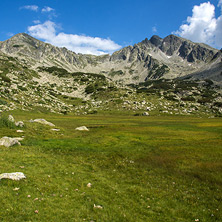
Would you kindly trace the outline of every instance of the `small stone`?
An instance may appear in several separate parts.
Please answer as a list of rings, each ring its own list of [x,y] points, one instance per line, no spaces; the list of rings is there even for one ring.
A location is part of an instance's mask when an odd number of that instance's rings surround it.
[[[11,115],[9,115],[8,118],[9,121],[14,123],[15,121],[13,116]]]
[[[19,122],[15,122],[15,125],[18,127],[24,127],[24,122],[22,121],[17,121]]]
[[[78,127],[74,130],[83,131],[89,131],[89,129],[85,126],[80,126],[82,127]]]
[[[60,129],[59,129],[58,129],[55,128],[50,130],[54,131],[60,131]]]
[[[92,184],[90,183],[88,183],[87,186],[89,188],[91,188]]]
[[[25,131],[21,130],[18,130],[15,132],[19,133],[23,133]]]
[[[104,209],[103,208],[101,205],[95,205],[94,203],[94,208],[100,209]]]
[[[17,191],[21,188],[16,187],[12,190],[15,191]]]

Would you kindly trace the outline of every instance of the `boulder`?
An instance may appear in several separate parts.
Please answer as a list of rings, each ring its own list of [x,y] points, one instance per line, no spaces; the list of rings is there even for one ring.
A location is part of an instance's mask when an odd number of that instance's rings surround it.
[[[10,147],[17,144],[20,145],[21,145],[19,141],[20,140],[24,139],[22,138],[14,138],[6,137],[2,137],[0,140],[0,144],[1,146]]]
[[[19,122],[15,122],[15,125],[18,127],[24,127],[24,122],[22,121],[17,121]]]
[[[9,114],[8,119],[10,122],[15,122],[14,117],[11,115],[10,116]]]
[[[21,130],[16,130],[17,133],[23,133],[25,131]]]
[[[149,113],[147,112],[145,112],[141,115],[145,116],[149,116]]]
[[[78,127],[74,130],[83,131],[89,131],[89,129],[85,126],[81,126],[79,127]]]
[[[60,131],[60,129],[52,128],[54,129],[50,129],[53,131]]]
[[[30,122],[34,122],[46,125],[50,125],[48,126],[54,127],[55,125],[53,123],[49,122],[44,119],[36,119],[32,121],[31,119]]]
[[[16,172],[12,173],[6,173],[0,174],[0,181],[1,179],[5,179],[18,180],[24,179],[27,177],[23,174],[25,173],[19,172]]]

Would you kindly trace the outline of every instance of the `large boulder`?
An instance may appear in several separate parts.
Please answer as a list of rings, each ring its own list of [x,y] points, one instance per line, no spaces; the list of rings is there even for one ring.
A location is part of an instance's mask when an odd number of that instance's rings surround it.
[[[80,126],[82,127],[78,127],[74,130],[83,131],[89,131],[89,129],[85,126]]]
[[[1,146],[10,147],[14,145],[21,145],[19,141],[20,140],[24,139],[22,138],[16,138],[6,137],[2,137],[0,140],[0,144]]]
[[[44,119],[34,119],[36,120],[32,120],[29,122],[34,122],[42,124],[51,126],[52,127],[56,126],[55,125],[53,123],[49,122]]]
[[[18,180],[24,179],[27,177],[23,174],[25,173],[19,172],[16,172],[12,173],[6,173],[0,174],[0,181],[1,179],[5,179]]]

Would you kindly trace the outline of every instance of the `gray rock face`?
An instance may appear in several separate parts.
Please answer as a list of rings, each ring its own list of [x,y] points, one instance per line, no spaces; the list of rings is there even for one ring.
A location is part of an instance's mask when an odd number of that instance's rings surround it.
[[[0,139],[0,144],[1,146],[10,147],[16,145],[21,145],[19,141],[19,138],[4,137]],[[20,138],[21,140],[24,138]]]
[[[158,37],[160,36],[155,35],[151,37],[150,42],[157,47],[160,47],[161,46],[163,41],[162,38]]]

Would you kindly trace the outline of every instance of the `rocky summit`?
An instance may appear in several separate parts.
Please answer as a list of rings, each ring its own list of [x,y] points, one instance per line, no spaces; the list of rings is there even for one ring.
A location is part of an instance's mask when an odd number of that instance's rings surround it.
[[[164,38],[155,35],[133,46],[126,47],[110,55],[95,56],[91,55],[77,54],[65,48],[60,48],[38,40],[24,33],[20,33],[7,40],[0,43],[0,74],[1,82],[0,111],[17,109],[46,111],[64,113],[72,112],[78,114],[91,114],[103,110],[129,110],[141,115],[148,111],[147,115],[160,113],[171,114],[190,114],[207,113],[214,115],[221,115],[222,103],[221,89],[222,77],[222,51],[203,44],[198,44],[174,35],[170,35]]]

